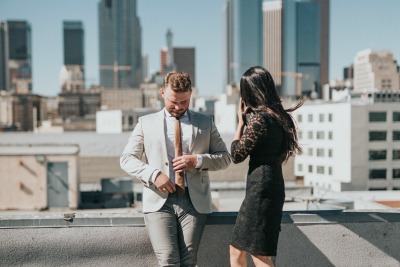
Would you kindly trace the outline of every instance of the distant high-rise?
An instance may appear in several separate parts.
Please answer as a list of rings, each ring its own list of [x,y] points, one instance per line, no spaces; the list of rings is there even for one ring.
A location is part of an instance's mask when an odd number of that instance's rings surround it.
[[[64,65],[61,71],[60,76],[62,91],[64,93],[74,93],[83,91],[85,86],[84,85],[84,32],[82,22],[78,21],[63,21],[64,53]]]
[[[275,1],[268,1],[263,3],[263,64],[266,69],[270,72],[274,80],[276,86],[279,92],[282,82],[282,2],[279,0]]]
[[[288,0],[283,2],[283,72],[292,73],[298,73],[302,74],[302,81],[301,90],[303,95],[315,92],[320,96],[321,86],[329,82],[329,0]],[[284,95],[292,96],[296,95],[295,90],[296,77],[283,76],[283,82],[282,86]]]
[[[354,60],[354,91],[364,92],[365,91],[383,90],[385,91],[400,90],[399,81],[399,74],[396,62],[393,57],[393,54],[389,51],[376,51],[368,49],[358,52]]]
[[[29,23],[25,21],[5,21],[0,23],[0,90],[4,90],[19,93],[28,93],[32,91],[32,78],[31,45],[31,28]]]
[[[195,67],[195,47],[173,47],[173,33],[169,28],[166,35],[167,46],[166,48],[162,48],[160,54],[161,65],[160,74],[163,75],[170,71],[183,71],[188,73],[191,78],[192,85],[194,88],[196,84]]]
[[[196,86],[195,65],[195,48],[191,47],[183,48],[174,47],[173,52],[174,57],[173,61],[174,67],[175,65],[175,70],[180,71],[184,71],[189,74],[190,78],[191,78],[192,86],[194,87]]]
[[[82,22],[78,21],[63,21],[64,43],[64,65],[84,65],[84,32]]]
[[[262,64],[262,0],[254,0],[250,1],[242,0],[227,0],[225,7],[224,5],[225,25],[225,48],[226,54],[225,58],[226,82],[225,80],[226,85],[231,84],[238,84],[242,75],[249,67]]]
[[[162,48],[160,51],[160,62],[161,64],[160,69],[160,73],[161,75],[165,75],[166,74],[167,58],[167,48]]]
[[[139,18],[137,15],[137,0],[101,0],[98,6],[99,26],[100,82],[101,86],[105,88],[138,88],[142,80],[142,62],[141,39],[141,27]]]

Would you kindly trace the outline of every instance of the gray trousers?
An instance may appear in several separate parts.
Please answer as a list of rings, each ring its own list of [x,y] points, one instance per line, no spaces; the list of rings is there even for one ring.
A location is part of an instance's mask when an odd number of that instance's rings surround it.
[[[193,206],[189,196],[188,190],[183,194],[174,193],[169,195],[165,204],[159,211],[150,213],[145,213],[144,217],[146,225],[150,238],[152,246],[158,260],[159,266],[183,266],[188,267],[197,266],[197,254],[201,238],[208,214],[199,214]]]

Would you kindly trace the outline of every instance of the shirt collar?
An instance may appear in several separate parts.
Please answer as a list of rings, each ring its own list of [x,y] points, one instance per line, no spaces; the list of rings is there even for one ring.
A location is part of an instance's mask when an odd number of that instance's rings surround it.
[[[165,107],[164,110],[164,116],[167,117],[175,117],[171,115]],[[188,116],[188,108],[185,112],[180,118],[183,118]]]

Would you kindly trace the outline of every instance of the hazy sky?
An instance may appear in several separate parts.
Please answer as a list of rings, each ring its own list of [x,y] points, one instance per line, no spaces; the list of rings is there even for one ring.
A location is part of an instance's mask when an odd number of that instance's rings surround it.
[[[138,13],[142,26],[142,48],[143,54],[149,54],[150,71],[159,70],[160,63],[159,54],[162,47],[166,46],[166,40],[165,36],[167,29],[171,28],[174,34],[174,47],[196,47],[196,81],[200,95],[211,95],[221,93],[223,89],[223,24],[222,7],[226,0],[138,0]],[[0,0],[0,20],[11,20],[15,19],[26,20],[31,24],[32,32],[33,92],[41,95],[54,96],[60,92],[59,77],[59,72],[63,63],[62,26],[62,20],[81,20],[84,26],[85,42],[85,66],[87,86],[94,83],[99,83],[98,61],[99,63],[97,3],[101,0]],[[396,60],[400,62],[400,36],[399,32],[400,18],[400,0],[331,0],[330,29],[330,80],[342,78],[343,68],[351,64],[357,52],[366,49],[389,50],[393,53]]]

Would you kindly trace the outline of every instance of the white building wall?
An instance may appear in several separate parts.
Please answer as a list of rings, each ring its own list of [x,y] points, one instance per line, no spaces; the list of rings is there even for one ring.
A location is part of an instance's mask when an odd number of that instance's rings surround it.
[[[215,122],[216,126],[221,134],[231,134],[235,133],[237,124],[237,109],[236,104],[228,104],[227,98],[227,94],[221,94],[220,96],[220,100],[216,101],[214,106]]]
[[[108,110],[104,111],[97,111],[96,114],[96,132],[99,133],[122,133],[122,111],[120,110]]]
[[[299,131],[299,140],[305,154],[295,158],[295,176],[304,176],[304,184],[313,186],[316,193],[331,190],[337,192],[345,191],[382,190],[400,190],[400,178],[393,177],[393,170],[400,170],[400,159],[394,157],[394,151],[400,151],[400,140],[394,140],[394,132],[400,132],[400,121],[393,116],[400,113],[400,106],[398,102],[383,102],[373,103],[369,101],[362,102],[353,100],[346,102],[311,102],[306,104],[294,113],[294,117],[298,121]],[[370,141],[370,131],[381,131],[386,132],[386,140],[378,141]],[[377,122],[370,121],[370,112],[382,112],[386,114],[386,120]],[[375,160],[370,159],[370,151],[386,151],[386,158]],[[386,170],[384,176],[373,179],[370,177],[371,170]],[[325,135],[323,139],[316,138],[321,134]]]
[[[351,123],[350,118],[351,106],[349,102],[334,103],[320,102],[312,102],[304,105],[294,113],[294,117],[297,121],[300,135],[299,141],[303,149],[303,155],[299,156],[295,158],[295,176],[304,176],[304,184],[313,186],[315,190],[328,190],[341,191],[341,183],[347,183],[351,181]]]

